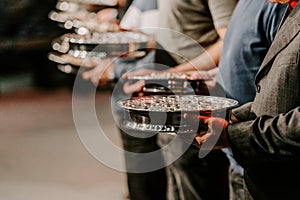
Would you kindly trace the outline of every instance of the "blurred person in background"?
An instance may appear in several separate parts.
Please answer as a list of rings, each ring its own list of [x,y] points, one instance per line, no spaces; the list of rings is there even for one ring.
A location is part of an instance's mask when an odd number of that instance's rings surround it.
[[[286,5],[276,4],[274,5],[267,1],[255,0],[240,0],[233,15],[224,40],[224,45],[222,54],[218,69],[219,71],[217,81],[224,89],[227,97],[237,100],[240,104],[244,104],[254,99],[256,89],[254,84],[255,76],[271,44],[275,37],[284,13],[286,9]],[[229,148],[226,151],[230,161],[229,177],[230,185],[230,199],[235,200],[244,199],[243,192],[243,170],[241,166],[236,163]]]
[[[157,34],[157,40],[162,49],[156,49],[156,63],[162,64],[172,67],[164,71],[146,70],[142,69],[134,72],[127,73],[123,76],[124,78],[135,75],[143,75],[152,73],[175,72],[183,72],[193,70],[208,70],[216,67],[219,62],[223,45],[223,39],[233,11],[236,4],[236,0],[227,0],[221,1],[215,0],[199,1],[177,0],[160,0],[158,4],[160,12],[160,21],[159,27],[162,28]],[[183,154],[179,159],[166,167],[168,181],[167,190],[168,199],[209,199],[229,199],[228,178],[228,160],[225,154],[220,150],[212,151],[205,157],[200,159],[198,155],[199,149],[192,144]],[[168,145],[174,138],[174,136],[160,134],[159,137],[159,143],[161,147]],[[132,93],[132,88],[139,88],[145,84],[141,80],[133,86],[127,83],[124,89],[125,92]],[[169,151],[164,151],[164,159],[171,160],[176,153]],[[178,144],[174,152],[184,151],[182,144]]]
[[[233,14],[225,36],[223,49],[219,65],[217,70],[211,70],[207,72],[190,72],[190,77],[197,78],[206,77],[215,78],[218,73],[218,76],[216,82],[224,88],[227,97],[237,100],[240,104],[244,104],[254,99],[256,89],[254,84],[255,76],[276,34],[287,6],[280,4],[273,4],[267,1],[255,0],[240,0],[237,5]],[[237,200],[244,199],[243,184],[243,169],[234,159],[230,149],[224,149],[230,161],[229,177],[230,195],[230,200]],[[205,76],[204,74],[210,74]]]
[[[6,77],[10,77],[9,84],[23,80],[22,87],[36,87],[40,89],[51,89],[54,87],[59,87],[68,85],[72,80],[68,77],[58,73],[55,66],[47,59],[47,54],[51,49],[51,40],[66,31],[57,26],[57,24],[49,19],[48,16],[49,11],[54,8],[57,1],[55,0],[46,0],[42,3],[37,0],[25,0],[21,1],[9,0],[2,0],[0,4],[0,59],[3,66],[0,73],[0,86],[4,82]],[[0,90],[6,90],[3,86]],[[8,90],[15,88],[8,87]]]
[[[177,31],[192,39],[187,41],[185,37],[174,37],[170,31],[170,35],[163,31],[157,37],[160,45],[171,54],[163,53],[157,56],[157,62],[165,64],[172,67],[165,72],[181,72],[198,69],[199,70],[205,70],[213,68],[218,64],[222,49],[224,36],[236,3],[236,0],[216,1],[212,0],[204,1],[169,0],[169,1],[162,0],[158,2],[160,7],[164,12],[160,13],[161,27]],[[199,158],[199,149],[192,144],[178,160],[166,167],[168,180],[168,199],[194,200],[229,199],[227,179],[228,175],[228,161],[225,155],[222,151],[211,151],[205,158]],[[159,142],[162,148],[171,142],[174,136],[159,134]],[[165,151],[164,158],[169,159],[174,156],[172,151]],[[180,144],[178,144],[178,151],[182,150]]]
[[[130,200],[162,200],[166,199],[166,176],[164,168],[155,171],[140,173],[142,172],[137,173],[131,172],[132,170],[137,169],[142,165],[131,153],[145,153],[155,151],[159,149],[156,141],[157,139],[156,135],[151,137],[142,138],[138,137],[143,133],[128,133],[120,129],[121,136],[125,153],[126,168],[131,171],[127,173],[127,181]],[[119,25],[121,30],[136,31],[140,31],[151,35],[155,34],[158,23],[158,13],[156,0],[134,0],[130,5],[122,17]],[[96,85],[98,85],[100,79],[111,71],[113,71],[114,77],[120,85],[125,83],[118,79],[125,73],[147,64],[153,64],[155,52],[151,50],[146,56],[139,59],[127,59],[119,58],[111,60],[111,59],[100,61],[98,65],[93,69],[89,71],[83,72],[82,76],[86,80],[91,80]],[[114,101],[131,98],[121,90],[117,92],[117,96],[113,96]],[[124,120],[120,110],[116,110],[119,116],[118,122]],[[162,163],[164,162],[162,156],[160,156],[157,161]],[[118,108],[115,105],[113,109]],[[99,13],[102,14],[109,14],[107,13]],[[103,18],[105,16],[98,16]],[[135,137],[134,134],[138,134]]]

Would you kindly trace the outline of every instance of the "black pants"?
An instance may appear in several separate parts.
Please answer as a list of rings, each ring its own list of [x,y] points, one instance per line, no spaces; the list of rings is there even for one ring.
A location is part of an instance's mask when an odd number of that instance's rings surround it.
[[[129,194],[131,200],[166,200],[166,176],[165,169],[163,168],[158,170],[149,172],[141,173],[135,173],[127,172],[127,179]],[[134,137],[125,133],[125,132],[121,131],[122,140],[123,142],[124,150],[131,152],[140,153],[145,153],[155,151],[159,148],[156,141],[157,137],[156,135],[148,138],[144,138]],[[134,164],[135,165],[143,164],[134,158],[134,155],[132,156],[125,154],[125,160],[127,168],[134,168]],[[162,156],[159,156],[157,162],[163,162]]]
[[[163,153],[165,160],[171,160],[180,152],[184,152],[177,160],[166,167],[167,175],[167,200],[179,200],[183,199],[194,200],[229,200],[228,172],[229,162],[224,152],[220,150],[212,150],[203,158],[199,158],[199,151],[198,147],[191,145],[185,152],[183,150],[185,141],[181,140],[177,140],[175,145],[173,145],[174,148],[170,147],[165,149],[164,153]],[[169,144],[175,137],[164,134],[159,134],[159,145],[163,147]]]

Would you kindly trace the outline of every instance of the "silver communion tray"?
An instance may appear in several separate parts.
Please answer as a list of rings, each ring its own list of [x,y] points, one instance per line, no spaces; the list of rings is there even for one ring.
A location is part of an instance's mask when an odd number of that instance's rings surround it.
[[[170,72],[166,72],[158,73],[156,72],[148,75],[136,76],[132,76],[128,77],[128,79],[134,81],[143,80],[145,81],[145,85],[143,89],[143,92],[154,95],[165,94],[200,94],[204,95],[208,93],[208,89],[205,81],[209,81],[211,79],[199,79],[189,80],[187,76],[188,75]]]
[[[143,33],[137,32],[123,31],[125,32],[106,32],[102,33],[94,32],[90,34],[84,35],[80,35],[71,33],[65,34],[60,37],[53,40],[52,44],[52,48],[56,51],[62,53],[67,53],[73,56],[82,58],[91,57],[103,58],[125,56],[130,52],[141,51],[141,49],[147,51],[153,48],[154,38],[151,36]]]
[[[121,125],[124,128],[150,132],[194,132],[198,130],[198,128],[202,128],[200,124],[195,127],[195,123],[192,127],[186,120],[184,116],[188,115],[193,116],[196,118],[201,115],[204,116],[216,116],[224,118],[227,118],[231,109],[237,106],[238,102],[232,99],[212,96],[192,95],[152,95],[154,96],[135,97],[128,99],[118,101],[117,103],[124,111],[124,120]]]
[[[231,108],[239,104],[237,101],[232,99],[221,97],[212,96],[192,95],[152,95],[154,96],[135,97],[128,99],[118,101],[118,105],[123,108],[127,110],[137,111],[154,112],[186,112],[207,111],[212,111],[223,110]]]

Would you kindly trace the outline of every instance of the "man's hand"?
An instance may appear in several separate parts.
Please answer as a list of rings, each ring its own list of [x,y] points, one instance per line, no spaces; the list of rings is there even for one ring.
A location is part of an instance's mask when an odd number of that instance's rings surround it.
[[[207,125],[207,132],[203,133],[202,131],[199,135],[198,133],[195,138],[197,142],[201,145],[205,143],[207,144],[208,143],[209,145],[209,141],[218,139],[216,144],[212,144],[214,145],[213,149],[218,149],[222,148],[229,147],[229,143],[227,138],[227,134],[226,130],[229,123],[228,121],[222,118],[212,117],[208,117],[210,118],[205,118],[203,123]]]
[[[205,80],[205,84],[209,87],[212,88],[216,86],[216,77],[218,72],[218,68],[217,67],[207,71],[200,71],[194,70],[196,71],[190,71],[186,72],[187,78],[190,80],[204,79]]]
[[[200,146],[204,145],[207,147],[212,147],[215,149],[219,149],[227,147],[229,147],[229,144],[226,133],[227,134],[226,130],[229,123],[228,121],[222,118],[216,117],[197,115],[185,115],[184,117],[187,123],[191,124],[194,126],[198,126],[198,133],[196,134],[195,139]]]
[[[113,8],[105,8],[107,9],[103,9],[97,12],[97,19],[100,23],[111,22],[116,20],[117,19],[118,11],[117,9]]]
[[[124,84],[123,89],[124,93],[129,95],[135,93],[141,92],[145,84],[145,82],[144,80],[140,80],[134,83],[131,83],[127,82]],[[158,71],[147,69],[141,69],[136,71],[124,73],[122,76],[122,78],[127,79],[133,76],[140,76],[149,75]]]
[[[112,60],[110,59],[101,59],[94,68],[88,71],[83,72],[82,75],[83,79],[85,80],[89,80],[95,85],[104,85],[110,80],[113,78],[113,67]]]
[[[145,81],[144,80],[140,80],[134,83],[125,82],[123,86],[123,92],[128,95],[132,95],[133,93],[137,93],[142,92],[143,88],[145,84]]]

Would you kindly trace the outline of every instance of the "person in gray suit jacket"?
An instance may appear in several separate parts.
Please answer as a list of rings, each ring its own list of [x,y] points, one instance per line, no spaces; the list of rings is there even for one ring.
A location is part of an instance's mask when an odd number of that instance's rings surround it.
[[[245,169],[245,190],[247,199],[298,199],[300,195],[300,83],[300,67],[299,62],[300,58],[300,6],[297,1],[285,0],[272,0],[273,3],[288,3],[296,5],[293,10],[288,10],[286,17],[277,34],[256,76],[255,82],[257,91],[254,101],[233,109],[230,122],[224,119],[215,117],[207,118],[203,118],[202,122],[206,123],[208,127],[208,131],[197,135],[196,139],[203,147],[213,145],[215,149],[229,147],[232,149],[234,157]]]

